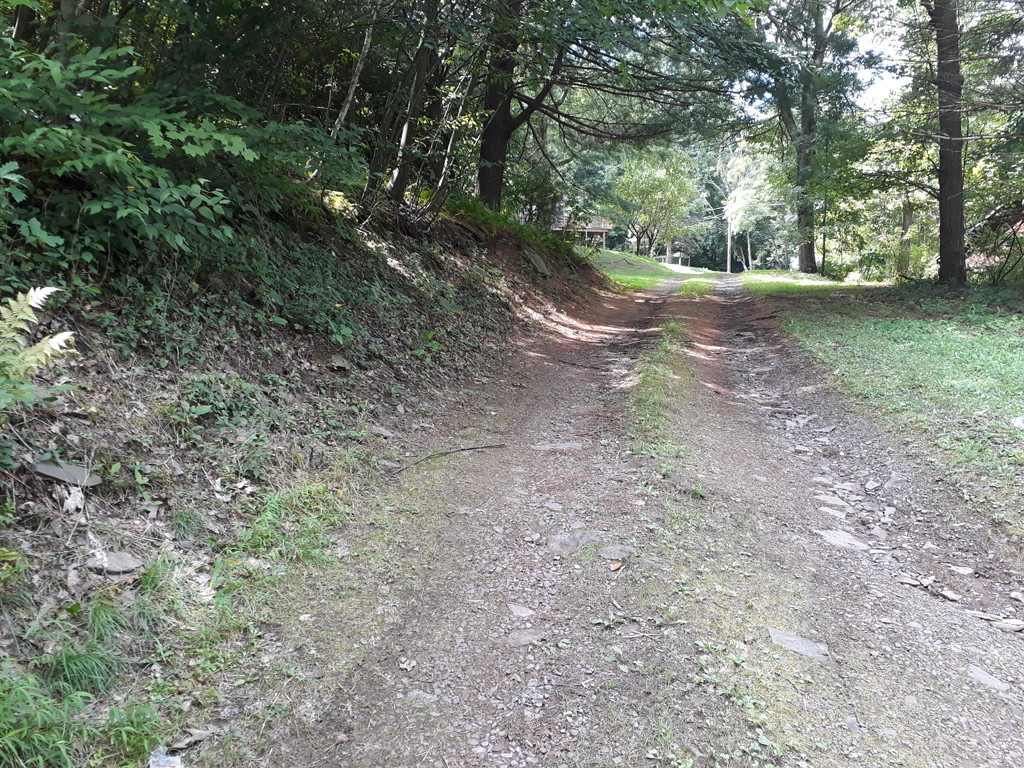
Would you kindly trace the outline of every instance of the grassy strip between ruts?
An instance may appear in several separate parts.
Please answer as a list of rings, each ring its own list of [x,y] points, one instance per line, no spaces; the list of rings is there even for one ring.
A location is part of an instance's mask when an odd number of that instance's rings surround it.
[[[712,274],[707,270],[696,268],[686,268],[686,272],[676,271],[653,259],[626,253],[603,250],[599,250],[593,264],[618,285],[630,291],[641,291],[649,289],[669,279],[690,278]]]
[[[956,290],[931,286],[848,286],[797,274],[748,273],[740,277],[747,289],[787,300],[785,327],[836,377],[842,387],[893,418],[900,427],[912,429],[944,453],[968,500],[993,505],[997,521],[1006,525],[1008,533],[1024,535],[1024,482],[1024,403],[1020,396],[1024,377],[1024,304],[1018,291],[977,287]]]

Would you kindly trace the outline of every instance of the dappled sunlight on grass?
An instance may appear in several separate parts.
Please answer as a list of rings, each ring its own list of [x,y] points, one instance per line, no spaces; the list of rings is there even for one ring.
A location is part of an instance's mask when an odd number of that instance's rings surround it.
[[[627,290],[636,291],[647,290],[669,279],[678,279],[682,273],[678,272],[676,268],[671,268],[652,259],[632,254],[603,250],[598,252],[593,264],[614,282]],[[698,274],[697,268],[687,268],[695,270],[689,274]]]
[[[744,287],[753,292],[768,295],[806,296],[811,297],[830,294],[838,290],[864,291],[879,288],[877,284],[868,285],[853,283],[841,283],[816,275],[789,271],[767,270],[754,270],[740,273],[739,278]]]

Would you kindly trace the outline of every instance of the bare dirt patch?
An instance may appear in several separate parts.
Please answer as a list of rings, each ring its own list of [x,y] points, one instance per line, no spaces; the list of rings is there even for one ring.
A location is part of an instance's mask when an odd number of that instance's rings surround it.
[[[283,586],[279,606],[257,640],[257,666],[201,716],[223,732],[187,758],[200,764],[268,766],[789,765],[1009,766],[1023,763],[1021,633],[1002,630],[964,609],[980,609],[1011,621],[1021,613],[1008,593],[1020,587],[1014,564],[982,551],[955,499],[924,470],[903,459],[891,438],[844,400],[828,394],[774,326],[771,307],[724,281],[718,295],[701,299],[672,298],[673,285],[645,296],[604,295],[573,316],[554,311],[534,318],[543,332],[523,341],[515,357],[465,389],[417,403],[394,429],[411,456],[457,446],[505,444],[500,448],[441,456],[398,474],[392,486],[359,506],[357,518],[338,533],[337,562]],[[669,397],[667,434],[678,448],[640,457],[626,436],[637,362],[668,315],[677,318],[690,339],[659,359],[658,376]]]

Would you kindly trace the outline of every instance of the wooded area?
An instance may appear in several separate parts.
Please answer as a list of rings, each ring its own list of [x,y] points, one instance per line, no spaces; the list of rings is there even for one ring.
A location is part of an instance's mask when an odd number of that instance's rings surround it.
[[[407,232],[422,232],[451,200],[471,200],[547,231],[555,217],[609,216],[647,253],[674,245],[699,266],[724,266],[727,231],[745,234],[746,260],[786,266],[792,250],[802,271],[929,276],[938,253],[940,282],[965,282],[967,257],[989,279],[1004,280],[1019,274],[1024,86],[1021,79],[1022,13],[1010,0],[797,0],[781,3],[645,0],[639,3],[494,0],[472,3],[425,0],[319,3],[225,1],[149,2],[5,0],[1,121],[5,284],[23,287],[33,279],[88,284],[124,265],[155,267],[172,261],[187,274],[242,270],[268,248],[266,222],[302,220],[328,199],[360,227],[398,220]],[[862,100],[866,83],[880,75],[895,79],[891,97]],[[739,188],[758,192],[742,203],[733,194]]]

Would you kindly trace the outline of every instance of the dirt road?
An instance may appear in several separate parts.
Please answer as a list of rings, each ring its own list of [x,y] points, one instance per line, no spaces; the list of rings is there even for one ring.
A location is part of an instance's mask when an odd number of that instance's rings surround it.
[[[930,472],[910,463],[896,442],[853,405],[826,391],[778,329],[777,307],[746,295],[726,277],[713,297],[674,298],[674,285],[638,298],[608,295],[580,318],[551,314],[542,333],[523,344],[505,368],[445,401],[405,403],[393,426],[399,446],[415,455],[450,446],[505,445],[436,458],[398,474],[392,491],[367,503],[338,541],[338,563],[282,594],[280,616],[260,638],[265,685],[243,687],[220,706],[228,734],[203,746],[203,765],[312,766],[1024,766],[1024,634],[1010,631],[1024,608],[1009,597],[1017,565],[989,555],[984,530]],[[667,316],[679,320],[681,337],[646,368],[666,399],[664,440],[653,457],[633,454],[627,407],[638,364]]]

